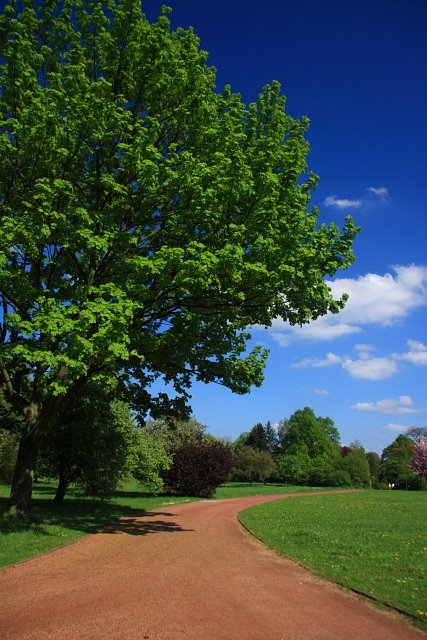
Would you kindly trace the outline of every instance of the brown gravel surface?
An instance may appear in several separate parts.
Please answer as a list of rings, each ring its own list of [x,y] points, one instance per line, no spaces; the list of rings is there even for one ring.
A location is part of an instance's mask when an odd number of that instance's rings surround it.
[[[0,639],[5,640],[96,640],[104,639],[158,640],[418,640],[427,636],[397,615],[377,609],[326,581],[320,580],[294,563],[276,555],[246,533],[238,522],[236,514],[244,508],[286,496],[262,496],[172,505],[146,513],[142,518],[127,518],[108,529],[50,553],[0,571]],[[302,499],[316,499],[306,495]]]

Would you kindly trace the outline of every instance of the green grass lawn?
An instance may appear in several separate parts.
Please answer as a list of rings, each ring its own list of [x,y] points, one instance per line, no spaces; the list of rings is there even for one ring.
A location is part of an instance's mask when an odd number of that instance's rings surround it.
[[[266,484],[255,482],[251,485],[248,483],[244,483],[230,482],[220,486],[216,491],[214,497],[216,499],[222,499],[248,496],[267,495],[271,495],[291,493],[301,493],[326,490],[324,487],[317,487],[295,486],[279,484]]]
[[[426,516],[427,492],[381,491],[370,491],[361,493],[327,495],[285,500],[251,508],[241,513],[240,518],[244,525],[270,547],[281,554],[298,561],[320,574],[400,607],[421,617],[427,616],[427,587],[426,583],[427,539]]]
[[[196,499],[194,498],[159,495],[155,496],[142,493],[137,481],[130,480],[108,500],[103,501],[84,497],[77,487],[70,489],[62,506],[53,505],[51,501],[55,493],[55,482],[37,482],[34,487],[31,522],[26,525],[19,524],[2,515],[5,511],[10,487],[0,483],[0,567],[18,562],[76,540],[88,534],[95,532],[115,520],[123,516],[137,516],[149,509]],[[248,495],[264,495],[297,491],[308,491],[308,487],[286,487],[282,485],[265,485],[261,483],[228,483],[217,490],[214,498],[230,498]]]

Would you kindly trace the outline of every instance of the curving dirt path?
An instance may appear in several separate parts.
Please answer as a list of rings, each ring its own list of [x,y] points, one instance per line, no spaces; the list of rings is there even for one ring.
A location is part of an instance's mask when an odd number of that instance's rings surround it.
[[[398,616],[377,609],[327,582],[319,580],[297,565],[272,553],[242,530],[235,515],[246,507],[285,497],[281,495],[243,498],[168,506],[148,513],[144,517],[124,519],[114,527],[43,556],[8,568],[0,573],[0,637],[4,640],[180,640],[419,640],[427,637]]]

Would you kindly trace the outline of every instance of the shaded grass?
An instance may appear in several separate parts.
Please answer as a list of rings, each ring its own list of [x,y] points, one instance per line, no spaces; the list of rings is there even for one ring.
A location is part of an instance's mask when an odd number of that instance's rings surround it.
[[[52,500],[55,494],[55,484],[50,482],[38,482],[34,486],[31,519],[27,522],[16,521],[5,514],[9,489],[7,485],[0,485],[0,566],[4,566],[24,560],[74,541],[86,535],[99,531],[121,517],[137,517],[150,509],[191,500],[185,497],[155,496],[136,491],[136,483],[129,484],[122,490],[117,490],[109,500],[102,500],[85,497],[77,487],[71,489],[62,505],[53,505]]]
[[[421,617],[427,617],[427,591],[425,577],[427,556],[426,515],[427,494],[423,492],[381,491],[371,491],[361,493],[320,495],[313,498],[295,499],[269,503],[243,511],[240,515],[241,522],[271,548],[279,553],[297,561],[324,576],[393,604]]]

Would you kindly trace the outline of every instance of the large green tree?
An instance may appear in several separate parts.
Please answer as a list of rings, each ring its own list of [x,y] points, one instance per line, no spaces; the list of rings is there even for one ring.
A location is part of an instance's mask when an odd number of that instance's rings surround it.
[[[143,429],[139,429],[134,436],[134,443],[129,452],[128,465],[130,471],[134,478],[138,480],[144,490],[156,493],[163,489],[163,475],[170,469],[173,459],[166,449],[162,442],[154,437],[147,431]]]
[[[379,478],[379,470],[381,462],[381,458],[379,454],[375,452],[367,452],[366,455],[370,470],[370,476],[372,485],[374,488],[378,488]]]
[[[23,418],[22,414],[11,405],[8,401],[3,391],[0,386],[0,480],[7,483],[11,482],[16,461]]]
[[[310,406],[303,409],[295,411],[288,420],[282,422],[286,428],[282,430],[281,444],[282,449],[278,457],[280,459],[279,466],[284,472],[281,476],[288,481],[303,482],[308,474],[308,480],[314,484],[324,484],[330,472],[335,468],[339,458],[339,434],[331,418],[324,418],[316,416]],[[291,476],[291,470],[297,470],[294,480]]]
[[[390,445],[383,450],[381,457],[381,463],[379,469],[379,476],[381,481],[393,484],[395,488],[404,489],[413,488],[415,489],[422,488],[424,484],[422,478],[416,475],[412,468],[412,462],[415,444],[413,440],[406,435],[400,434]]]
[[[269,325],[279,315],[291,324],[302,324],[343,306],[345,299],[334,300],[324,278],[353,262],[352,243],[357,230],[349,217],[342,231],[336,225],[318,225],[317,211],[308,208],[316,177],[307,171],[307,117],[295,121],[285,111],[285,100],[276,81],[263,89],[255,103],[246,106],[229,87],[216,92],[215,75],[192,29],[172,31],[166,10],[153,25],[146,20],[139,0],[45,0],[39,2],[10,0],[0,18],[0,210],[0,289],[1,327],[0,378],[7,396],[25,418],[11,493],[11,512],[28,514],[38,448],[53,425],[59,408],[69,394],[78,394],[91,378],[105,385],[123,385],[138,406],[160,411],[183,408],[193,378],[206,382],[217,381],[242,394],[261,382],[266,354],[259,348],[245,354],[249,325]],[[174,385],[178,400],[150,396],[149,384],[159,377]]]
[[[312,466],[312,462],[308,453],[308,449],[305,443],[295,443],[288,448],[285,453],[279,453],[275,458],[276,474],[278,479],[282,482],[296,484],[304,484],[308,482]]]
[[[365,450],[361,444],[362,443],[356,441],[356,442],[350,444],[349,450],[337,463],[337,468],[348,473],[351,480],[352,486],[359,487],[369,487],[371,483],[371,476],[370,465]]]
[[[279,439],[277,429],[272,426],[270,421],[267,421],[264,427],[267,444],[267,450],[272,453],[274,453],[278,450],[279,444]]]
[[[264,425],[261,423],[256,423],[249,433],[246,440],[246,445],[251,447],[256,450],[261,451],[268,451],[268,446],[267,437]]]

